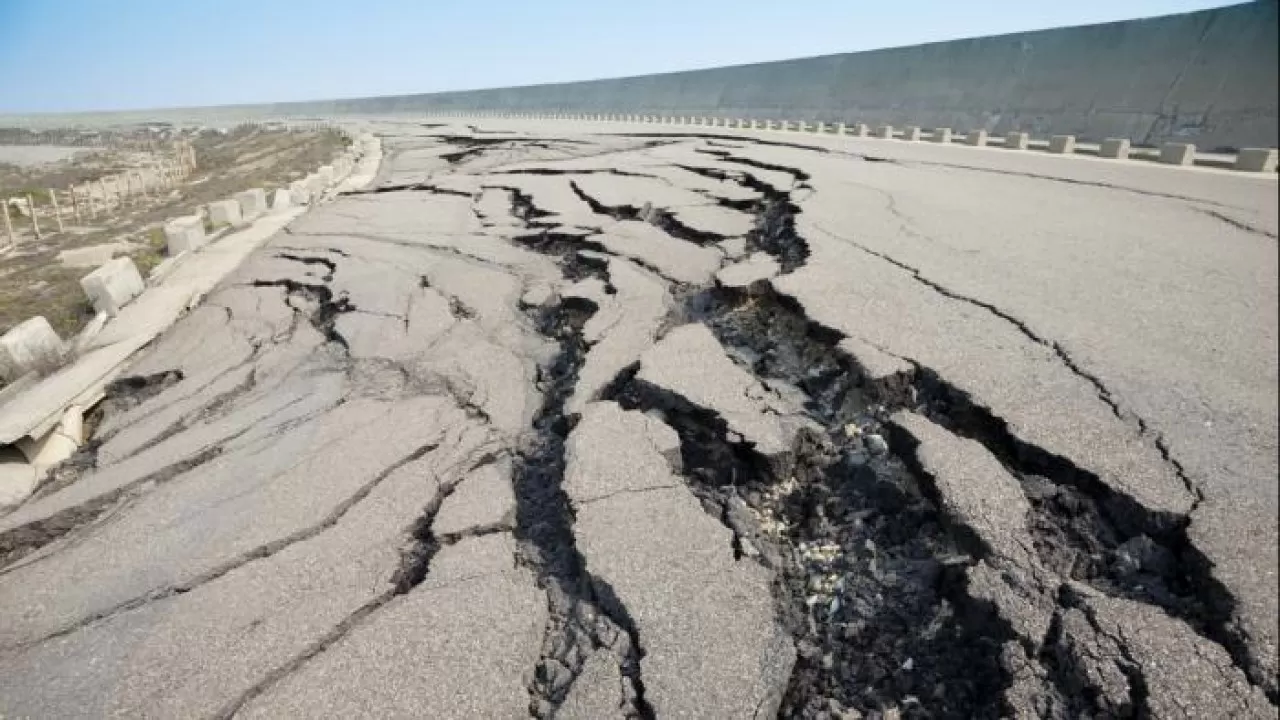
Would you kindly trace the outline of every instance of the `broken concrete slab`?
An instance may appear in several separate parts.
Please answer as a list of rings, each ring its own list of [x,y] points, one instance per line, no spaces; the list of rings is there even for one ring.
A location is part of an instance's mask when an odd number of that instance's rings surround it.
[[[645,698],[658,717],[771,717],[777,710],[796,655],[790,638],[777,623],[770,590],[771,573],[751,560],[735,561],[730,545],[731,531],[703,511],[695,497],[665,466],[664,451],[647,443],[632,441],[624,454],[616,444],[596,445],[585,437],[616,437],[634,431],[627,428],[637,422],[648,428],[642,437],[665,437],[668,448],[673,431],[641,413],[606,409],[588,412],[569,438],[574,451],[567,457],[567,474],[580,479],[567,488],[577,508],[573,531],[598,593],[619,603],[635,626],[634,642],[640,647]],[[617,492],[630,487],[636,492]]]
[[[442,504],[432,525],[432,531],[439,537],[456,536],[499,528],[510,529],[513,525],[516,502],[512,486],[510,458],[503,458],[483,465],[465,476]]]
[[[80,280],[81,287],[96,310],[111,316],[117,316],[121,309],[145,290],[146,286],[133,261],[126,256],[109,261]]]
[[[762,252],[752,254],[742,261],[726,266],[716,273],[716,282],[723,287],[748,290],[755,289],[759,290],[767,286],[767,280],[777,275],[781,270],[781,266],[772,256]]]
[[[795,437],[808,423],[778,395],[761,384],[756,378],[733,362],[706,325],[691,323],[673,329],[641,356],[638,380],[671,393],[697,407],[713,411],[723,418],[729,429],[759,453],[784,470],[792,459]]]
[[[0,380],[8,384],[31,372],[45,373],[56,368],[63,362],[66,350],[63,342],[43,316],[35,316],[20,323],[0,336]]]

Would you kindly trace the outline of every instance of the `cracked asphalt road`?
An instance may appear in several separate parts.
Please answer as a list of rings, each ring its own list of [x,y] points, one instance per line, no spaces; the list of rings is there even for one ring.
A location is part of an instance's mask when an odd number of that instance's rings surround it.
[[[81,475],[0,518],[0,717],[698,717],[1277,717],[1277,215],[1274,178],[906,143],[778,135],[619,132],[618,126],[491,121],[482,128],[378,120],[387,160],[373,186],[315,208],[275,237],[139,358],[109,399]]]

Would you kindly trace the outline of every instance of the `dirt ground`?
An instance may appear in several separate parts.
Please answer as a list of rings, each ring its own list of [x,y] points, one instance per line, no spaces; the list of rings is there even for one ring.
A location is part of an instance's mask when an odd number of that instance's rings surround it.
[[[79,286],[79,280],[94,268],[65,266],[57,257],[62,250],[120,242],[123,247],[115,255],[128,254],[144,275],[164,258],[163,222],[176,216],[193,214],[199,206],[256,186],[270,192],[330,162],[347,140],[333,130],[293,131],[247,126],[228,131],[208,129],[187,135],[195,150],[198,168],[176,188],[161,196],[127,198],[122,207],[75,224],[67,199],[62,199],[65,232],[55,233],[52,218],[39,217],[44,237],[37,241],[30,230],[30,219],[15,209],[7,209],[21,240],[16,248],[0,251],[0,334],[33,315],[44,315],[64,339],[73,336],[94,313]],[[0,155],[0,198],[34,196],[39,206],[48,203],[47,187],[62,188],[150,164],[178,134],[169,131],[157,142],[155,128],[140,128],[110,144],[117,148],[85,147],[57,162],[32,162],[31,148],[11,148],[16,152]]]

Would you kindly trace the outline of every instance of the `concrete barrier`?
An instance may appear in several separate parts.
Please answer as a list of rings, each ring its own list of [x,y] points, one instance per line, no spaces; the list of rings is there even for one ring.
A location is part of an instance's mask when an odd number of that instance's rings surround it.
[[[265,190],[261,188],[253,188],[235,194],[233,198],[238,203],[243,221],[248,222],[266,213],[268,209]]]
[[[35,316],[20,323],[0,336],[0,379],[9,384],[30,372],[45,372],[58,368],[66,354],[64,344],[47,320],[42,316]]]
[[[1099,156],[1103,158],[1120,159],[1127,159],[1129,155],[1131,147],[1131,143],[1129,139],[1125,138],[1109,138],[1104,140],[1099,147]]]
[[[80,280],[81,287],[92,303],[96,311],[105,313],[109,316],[116,316],[120,309],[144,291],[145,285],[136,267],[129,257],[120,257],[110,261]]]
[[[1189,143],[1185,143],[1167,142],[1162,145],[1159,156],[1159,162],[1166,164],[1181,165],[1191,165],[1194,161],[1196,145]]]
[[[948,144],[952,142],[952,128],[936,128],[933,132],[931,138],[933,142],[937,143]]]
[[[1254,172],[1275,172],[1277,168],[1277,149],[1271,148],[1246,148],[1240,150],[1234,165],[1235,170]]]
[[[244,222],[240,204],[234,199],[229,199],[211,202],[206,205],[206,211],[211,223],[215,227],[229,226],[234,227],[240,227]]]
[[[1039,137],[1068,133],[1093,143],[1113,136],[1155,146],[1166,141],[1190,141],[1205,149],[1274,146],[1277,135],[1277,46],[1278,3],[1262,0],[1197,12],[1080,27],[1062,28],[869,51],[691,71],[522,87],[261,106],[261,111],[274,114],[400,113],[448,108],[499,109],[540,112],[571,108],[607,107],[622,112],[662,106],[673,113],[713,112],[768,119],[785,113],[814,120],[837,121],[854,117],[876,126],[913,124],[959,128],[983,127],[1002,137],[1015,128]]]
[[[901,139],[908,141],[919,141],[921,136],[921,128],[918,126],[908,126],[904,131]]]
[[[855,137],[864,138],[869,135],[869,126],[863,123],[855,123],[852,127],[850,134]]]
[[[1028,149],[1030,138],[1028,132],[1012,131],[1007,134],[1004,147],[1007,149],[1022,150]]]
[[[983,129],[970,131],[965,138],[968,145],[978,147],[987,146],[988,136],[987,130]]]
[[[1071,135],[1056,135],[1051,137],[1048,148],[1048,152],[1055,154],[1074,154],[1076,138]]]
[[[271,208],[271,212],[279,212],[287,209],[293,206],[290,189],[282,188],[278,188],[272,193]]]
[[[877,137],[881,139],[892,139],[894,136],[894,128],[890,125],[883,125],[877,129]]]
[[[310,201],[311,193],[305,180],[295,180],[290,183],[289,190],[291,202],[295,205],[305,205]]]
[[[171,220],[166,223],[164,227],[168,255],[173,258],[184,252],[195,250],[206,242],[206,237],[203,221],[199,216],[189,216]]]

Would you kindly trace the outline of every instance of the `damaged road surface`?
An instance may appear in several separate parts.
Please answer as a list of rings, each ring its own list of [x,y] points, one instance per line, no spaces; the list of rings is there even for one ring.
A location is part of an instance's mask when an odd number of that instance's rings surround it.
[[[387,156],[375,184],[314,208],[269,242],[138,359],[97,415],[93,442],[32,499],[0,518],[0,717],[865,718],[1277,718],[1277,277],[1274,179],[856,140],[620,133],[619,126],[493,122],[483,127],[373,122]]]

